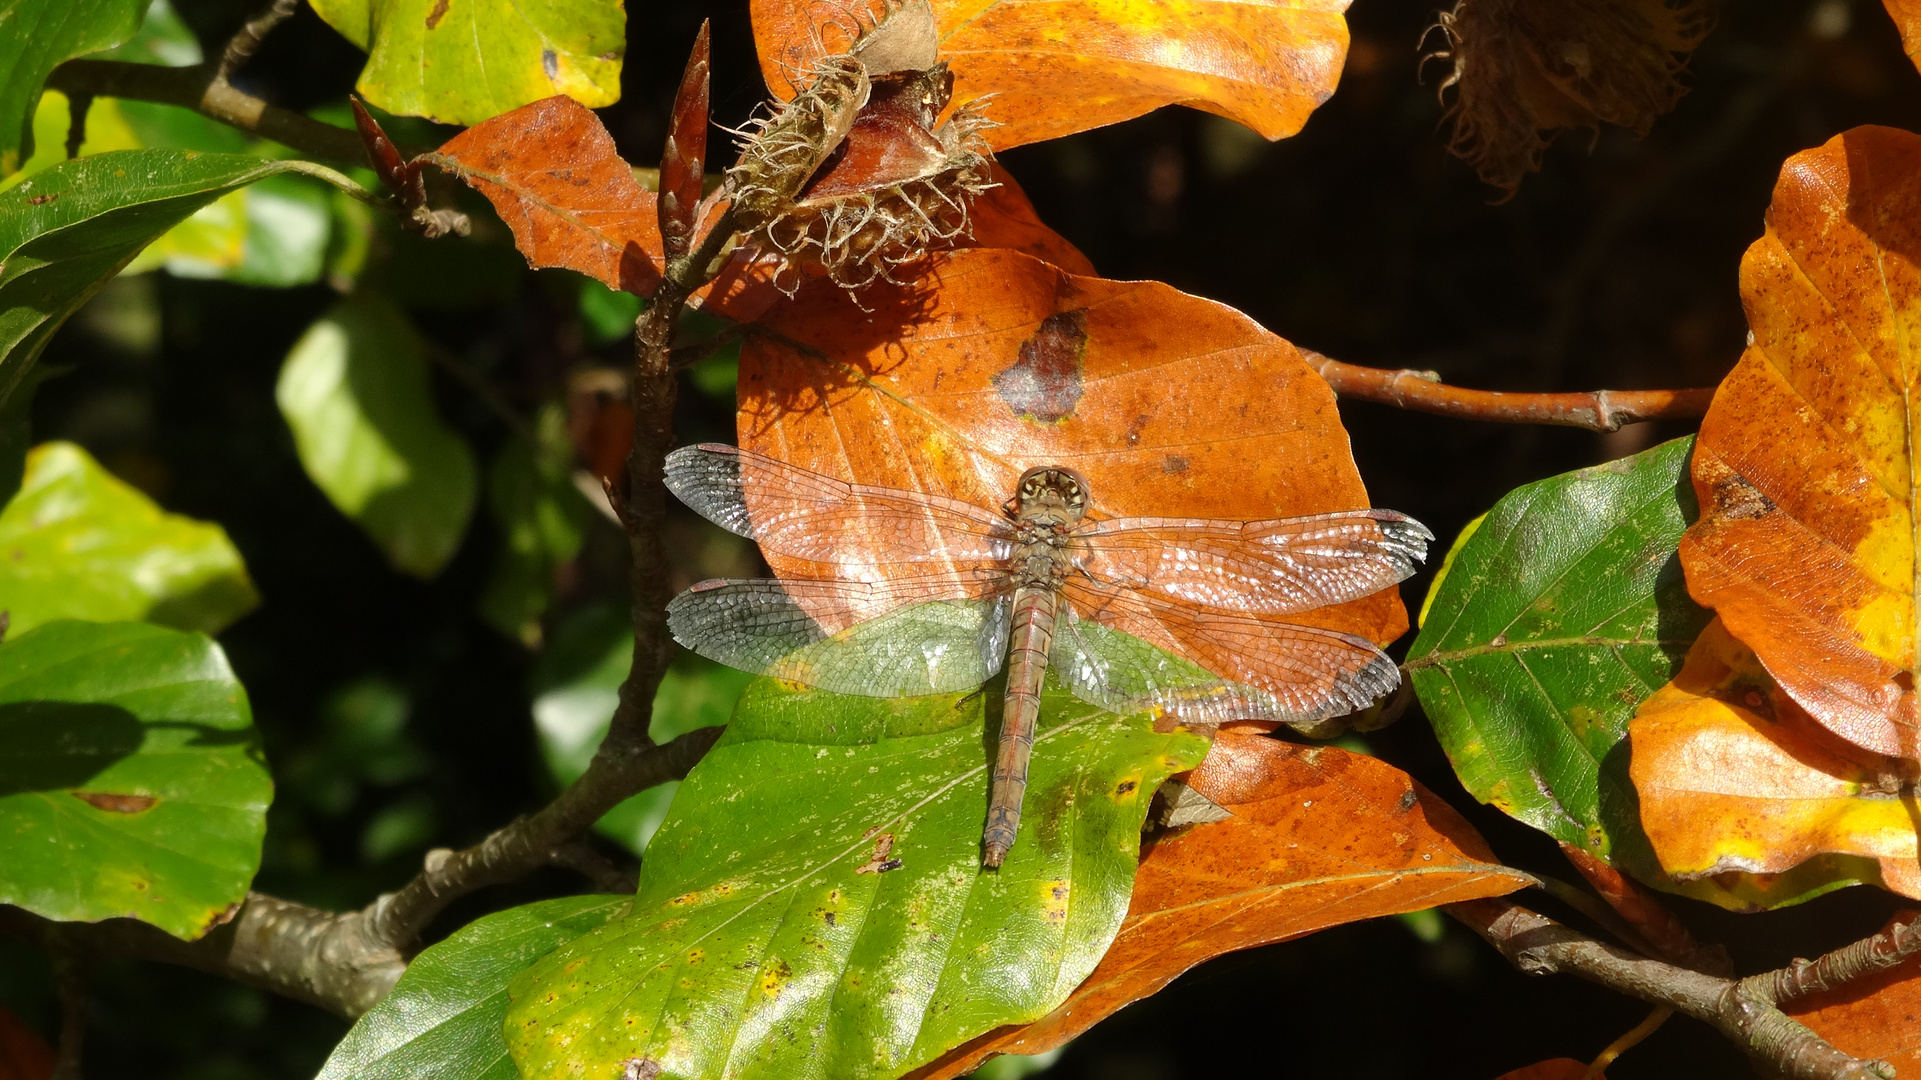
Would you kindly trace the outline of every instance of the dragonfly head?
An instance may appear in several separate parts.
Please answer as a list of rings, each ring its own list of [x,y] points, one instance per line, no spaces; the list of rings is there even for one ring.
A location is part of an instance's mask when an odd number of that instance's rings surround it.
[[[1086,512],[1088,503],[1088,486],[1086,480],[1076,471],[1060,466],[1042,466],[1026,471],[1018,483],[1015,496],[1006,503],[1005,510],[1017,520],[1041,525],[1058,526],[1070,525],[1080,521]]]

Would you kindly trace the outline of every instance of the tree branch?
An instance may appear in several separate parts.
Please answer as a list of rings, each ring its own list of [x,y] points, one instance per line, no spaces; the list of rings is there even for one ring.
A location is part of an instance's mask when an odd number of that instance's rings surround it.
[[[224,83],[251,58],[268,33],[296,12],[299,0],[272,0],[269,6],[259,15],[245,23],[228,42],[214,74],[215,81]]]
[[[1704,415],[1715,391],[1711,388],[1631,391],[1598,391],[1574,393],[1530,393],[1475,390],[1445,385],[1434,372],[1378,369],[1351,365],[1303,348],[1302,355],[1340,395],[1439,415],[1494,422],[1543,424],[1579,427],[1607,433],[1628,424],[1659,419],[1696,419]]]
[[[218,68],[208,65],[173,68],[118,61],[78,59],[68,61],[54,70],[45,85],[69,96],[104,96],[169,104],[188,108],[226,124],[285,145],[312,157],[355,168],[367,165],[358,134],[273,105],[236,89],[217,76]]]
[[[624,799],[648,787],[684,776],[720,735],[720,728],[704,728],[627,755],[598,755],[585,774],[544,809],[501,828],[472,849],[430,851],[423,872],[396,893],[386,894],[359,911],[332,913],[259,893],[250,893],[231,920],[196,941],[183,941],[145,923],[119,918],[91,924],[53,922],[19,909],[0,905],[0,930],[46,943],[57,933],[63,945],[90,955],[125,957],[169,963],[225,977],[354,1018],[379,1002],[407,968],[405,955],[427,924],[453,900],[485,886],[513,880],[552,862],[569,863],[573,843],[591,824]]]
[[[1895,1072],[1887,1063],[1852,1058],[1782,1012],[1748,985],[1755,980],[1735,981],[1682,968],[1601,943],[1504,899],[1466,901],[1445,906],[1448,913],[1482,936],[1522,972],[1532,975],[1568,973],[1649,1003],[1667,1006],[1711,1025],[1742,1048],[1758,1062],[1793,1080],[1889,1080]]]

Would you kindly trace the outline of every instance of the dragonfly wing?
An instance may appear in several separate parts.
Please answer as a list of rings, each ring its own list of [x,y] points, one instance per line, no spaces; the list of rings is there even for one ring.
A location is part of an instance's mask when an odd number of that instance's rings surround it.
[[[1363,510],[1243,523],[1190,519],[1134,518],[1104,521],[1077,535],[1081,567],[1095,577],[1174,601],[1233,611],[1277,615],[1305,611],[1366,596],[1408,578],[1425,555],[1432,534],[1419,522],[1390,510]]]
[[[1006,594],[952,595],[930,601],[902,603],[903,594],[918,600],[921,590],[901,589],[899,581],[878,585],[839,581],[783,581],[765,580],[707,580],[678,595],[668,606],[669,627],[678,642],[703,656],[739,669],[841,693],[874,697],[897,697],[956,692],[980,686],[998,672],[1006,656],[1011,602]],[[827,626],[839,623],[845,628],[833,633]]]
[[[1237,719],[1269,719],[1301,725],[1363,709],[1399,684],[1399,668],[1374,643],[1353,635],[1169,602],[1149,593],[1137,593],[1078,578],[1067,583],[1063,593],[1079,615],[1065,636],[1073,653],[1055,659],[1076,694],[1105,707],[1158,708],[1186,721],[1215,722]]]
[[[676,449],[667,457],[666,484],[683,503],[727,530],[756,541],[771,552],[822,563],[942,563],[965,569],[1006,560],[1012,527],[995,512],[947,497],[845,482],[723,444],[699,444]]]

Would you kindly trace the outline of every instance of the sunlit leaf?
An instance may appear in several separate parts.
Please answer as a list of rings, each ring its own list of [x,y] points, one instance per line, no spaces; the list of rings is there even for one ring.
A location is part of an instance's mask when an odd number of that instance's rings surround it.
[[[635,1058],[656,1062],[662,1077],[890,1076],[934,1058],[960,1042],[1007,1023],[1039,1019],[1090,973],[1121,923],[1134,877],[1142,821],[1151,795],[1167,775],[1196,765],[1206,744],[1191,734],[1154,734],[1149,718],[1104,715],[1049,687],[1036,743],[1021,839],[998,872],[981,869],[981,837],[992,752],[982,735],[987,694],[875,700],[788,689],[759,679],[746,692],[724,737],[683,784],[670,817],[649,848],[633,913],[560,948],[513,982],[507,1040],[524,1075],[584,1070],[611,1077]]]
[[[1907,54],[1916,64],[1917,68],[1921,68],[1921,0],[1884,0],[1884,4],[1900,31]]]
[[[1404,665],[1453,767],[1470,793],[1560,840],[1608,856],[1633,822],[1610,813],[1625,782],[1616,753],[1637,705],[1672,676],[1707,616],[1688,599],[1674,548],[1694,510],[1685,475],[1691,440],[1679,439],[1622,460],[1524,485],[1505,496],[1458,541],[1430,592],[1422,628]]]
[[[147,7],[146,0],[6,0],[0,4],[0,176],[15,171],[32,149],[30,145],[32,117],[42,86],[52,70],[67,59],[108,48],[133,36]]]
[[[993,1053],[1036,1054],[1063,1043],[1128,1003],[1156,992],[1189,968],[1226,952],[1289,939],[1343,923],[1515,891],[1533,882],[1527,874],[1502,866],[1471,827],[1445,804],[1384,762],[1331,747],[1304,747],[1257,735],[1223,732],[1187,783],[1234,816],[1180,830],[1153,843],[1142,861],[1125,923],[1099,965],[1065,1002],[1039,1022],[990,1032],[911,1075],[914,1080],[941,1080],[963,1074]]]
[[[508,1006],[507,982],[539,957],[623,911],[633,902],[629,896],[589,896],[550,899],[479,918],[414,958],[399,981],[383,1000],[359,1019],[330,1055],[317,1080],[516,1080],[520,1078],[509,1057],[501,1027]]]
[[[1702,514],[1679,548],[1692,595],[1714,609],[1732,634],[1750,646],[1787,693],[1829,730],[1869,752],[1913,758],[1921,755],[1915,691],[1917,596],[1915,446],[1921,424],[1921,195],[1921,134],[1862,126],[1787,160],[1776,188],[1763,237],[1748,249],[1740,272],[1752,343],[1718,390],[1703,422],[1692,469]]]
[[[272,784],[260,753],[246,695],[218,646],[206,637],[143,624],[59,621],[0,643],[0,834],[9,837],[7,858],[0,860],[0,900],[58,920],[140,919],[181,938],[194,938],[230,916],[258,869]]]
[[[110,153],[58,164],[0,193],[0,317],[0,406],[62,322],[145,246],[218,197],[270,175],[303,169],[303,163],[271,161],[246,156],[148,149]]]
[[[1119,122],[1170,104],[1186,104],[1233,119],[1272,139],[1292,135],[1334,90],[1347,52],[1346,0],[1255,0],[1243,3],[1184,2],[1144,4],[1125,0],[997,0],[933,0],[941,55],[954,70],[957,104],[992,95],[988,116],[1000,126],[986,133],[997,150]],[[792,97],[791,73],[806,72],[823,51],[845,49],[851,18],[813,0],[753,0],[753,25],[764,77],[777,96]],[[848,6],[865,15],[869,4]]]
[[[182,629],[217,632],[259,603],[240,556],[220,526],[164,512],[145,495],[105,471],[81,447],[53,441],[31,451],[20,493],[0,511],[0,609],[9,611],[14,633],[57,619],[74,618],[104,622],[145,620]]]
[[[535,414],[530,435],[517,434],[500,449],[488,473],[488,505],[502,533],[502,547],[480,602],[481,615],[496,629],[536,647],[541,637],[541,619],[553,597],[555,568],[573,559],[580,549],[591,508],[573,483],[574,451],[567,432],[567,413],[558,402],[550,402]]]
[[[465,531],[476,495],[476,467],[468,444],[438,416],[431,396],[422,339],[403,315],[384,299],[363,292],[339,304],[307,331],[289,353],[279,379],[275,397],[294,434],[297,452],[308,474],[342,512],[359,524],[399,570],[431,578],[451,557]]]
[[[1883,1060],[1896,1067],[1898,1076],[1911,1077],[1921,1072],[1921,1025],[1915,1021],[1921,1014],[1921,958],[1915,958],[1895,967],[1852,980],[1839,990],[1800,999],[1786,1006],[1785,1011],[1839,1049],[1858,1058]]]
[[[625,17],[620,0],[313,0],[314,12],[370,55],[355,88],[370,103],[395,114],[426,117],[446,124],[471,125],[551,95],[563,94],[596,108],[619,100],[621,63],[625,45]]]
[[[1369,506],[1330,388],[1288,343],[1232,309],[1155,283],[1076,277],[1014,250],[968,250],[935,256],[922,283],[910,289],[876,286],[853,298],[822,278],[802,286],[797,302],[773,307],[743,348],[739,380],[739,445],[838,478],[953,497],[985,507],[1001,507],[1024,470],[1042,464],[1068,465],[1085,475],[1097,514],[1257,520]],[[1387,641],[1404,633],[1407,617],[1395,589],[1352,602],[1284,618]],[[769,562],[781,577],[817,577],[821,568],[769,552]]]
[[[1631,772],[1640,822],[1662,870],[1676,879],[1675,890],[1740,910],[1791,904],[1848,884],[1871,882],[1912,897],[1921,897],[1921,847],[1899,763],[1863,753],[1835,740],[1779,689],[1748,648],[1732,638],[1717,621],[1701,634],[1676,678],[1643,703],[1631,727]]]
[[[566,785],[581,776],[607,732],[618,701],[618,689],[631,668],[633,639],[629,614],[621,605],[602,605],[583,610],[561,626],[542,653],[533,675],[533,712],[544,758],[555,781]],[[683,653],[663,677],[654,702],[649,734],[657,744],[696,729],[726,724],[750,675]],[[640,854],[663,822],[679,784],[670,781],[628,798],[599,820],[598,832]]]

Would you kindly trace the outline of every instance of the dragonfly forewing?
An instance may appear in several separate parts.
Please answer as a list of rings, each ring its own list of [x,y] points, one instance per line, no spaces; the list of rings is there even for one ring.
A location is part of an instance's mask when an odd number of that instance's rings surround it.
[[[669,604],[669,627],[676,640],[696,653],[735,668],[837,692],[870,697],[898,697],[972,690],[999,673],[1008,649],[1010,598],[991,594],[918,603],[898,603],[899,590],[850,582],[782,582],[770,580],[718,580],[699,583]],[[839,612],[846,620],[837,630],[822,624],[821,612]]]

